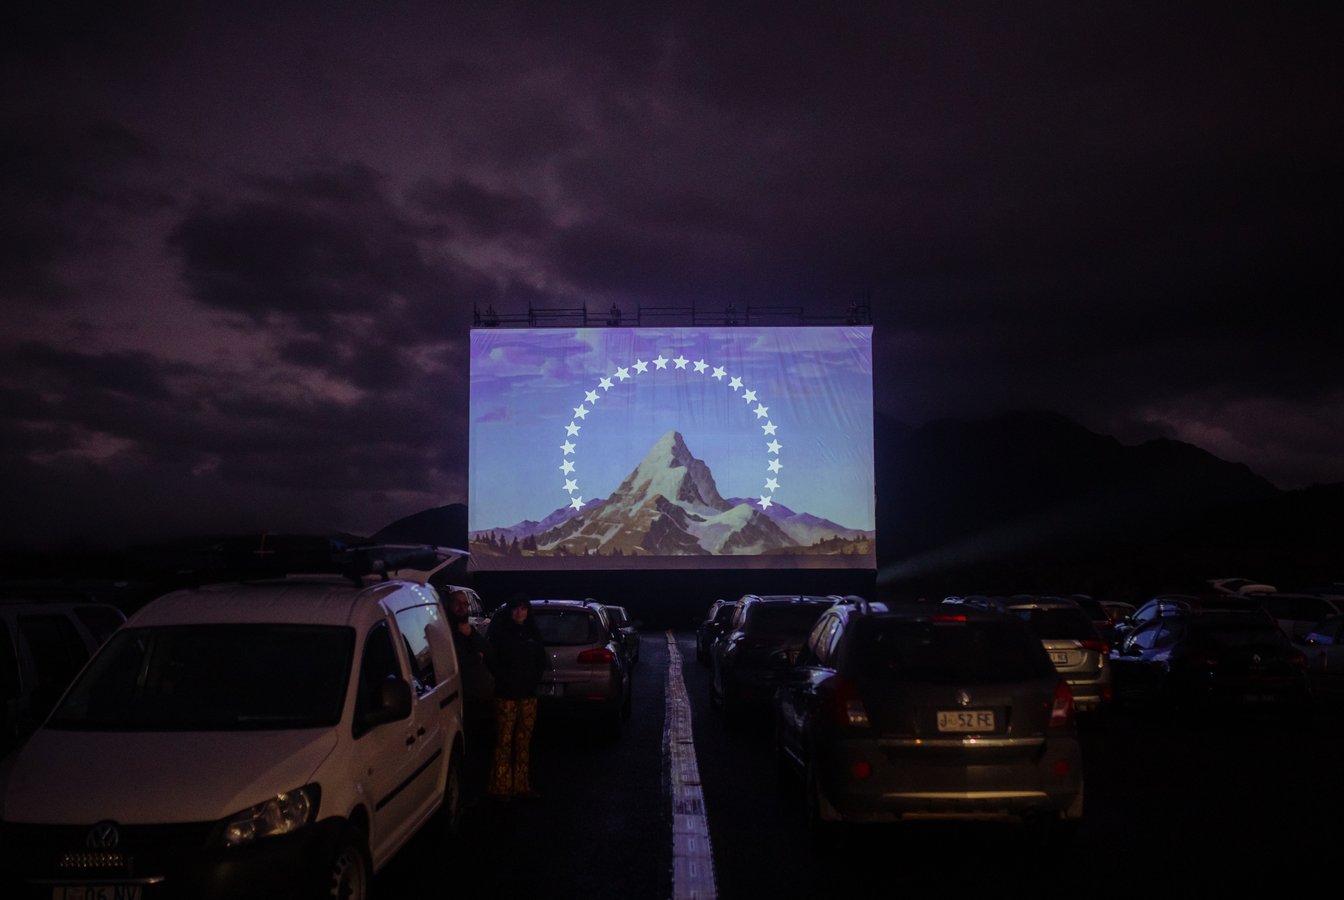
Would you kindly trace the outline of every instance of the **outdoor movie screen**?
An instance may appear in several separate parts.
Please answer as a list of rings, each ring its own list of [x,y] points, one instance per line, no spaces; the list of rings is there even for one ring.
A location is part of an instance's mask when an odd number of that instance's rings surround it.
[[[867,326],[725,327],[709,328],[476,328],[471,333],[468,533],[472,567],[485,570],[560,569],[875,568],[875,508],[872,395],[872,328]]]

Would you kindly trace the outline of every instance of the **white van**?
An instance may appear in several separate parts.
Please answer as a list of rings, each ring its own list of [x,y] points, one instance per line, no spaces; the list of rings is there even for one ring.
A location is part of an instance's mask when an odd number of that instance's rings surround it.
[[[451,634],[436,592],[423,571],[413,578],[308,576],[200,587],[163,596],[138,611],[97,653],[38,730],[9,758],[0,783],[0,864],[19,879],[17,896],[100,898],[366,896],[374,873],[437,814],[451,831],[457,824],[463,754],[461,680]]]

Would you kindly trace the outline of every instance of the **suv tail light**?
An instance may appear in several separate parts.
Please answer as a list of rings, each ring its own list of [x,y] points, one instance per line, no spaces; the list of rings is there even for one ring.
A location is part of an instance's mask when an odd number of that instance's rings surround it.
[[[614,655],[610,649],[605,648],[593,648],[582,651],[578,654],[577,661],[580,664],[607,665],[611,664],[614,659]]]
[[[831,680],[831,710],[833,723],[845,728],[860,727],[870,727],[870,721],[855,682],[842,676],[837,676]]]
[[[1065,680],[1060,679],[1057,683],[1051,708],[1048,726],[1052,729],[1067,729],[1073,725],[1075,714],[1075,706],[1071,689]]]
[[[1080,640],[1081,646],[1085,649],[1097,652],[1104,656],[1109,654],[1110,648],[1108,644],[1102,640],[1090,639]]]

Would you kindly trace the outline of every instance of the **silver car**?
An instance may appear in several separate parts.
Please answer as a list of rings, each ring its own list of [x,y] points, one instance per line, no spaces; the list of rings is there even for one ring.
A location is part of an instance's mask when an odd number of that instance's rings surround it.
[[[593,716],[605,723],[612,734],[618,734],[624,721],[631,713],[631,678],[619,631],[613,627],[603,606],[592,600],[556,599],[531,600],[530,615],[540,631],[550,659],[550,669],[544,673],[538,692],[541,708],[548,711]]]
[[[1101,637],[1089,615],[1072,599],[1057,597],[1025,598],[1017,597],[1005,612],[1022,620],[1042,643],[1059,673],[1065,678],[1073,692],[1074,705],[1079,712],[1095,711],[1111,701],[1113,674],[1108,658],[1110,648]]]

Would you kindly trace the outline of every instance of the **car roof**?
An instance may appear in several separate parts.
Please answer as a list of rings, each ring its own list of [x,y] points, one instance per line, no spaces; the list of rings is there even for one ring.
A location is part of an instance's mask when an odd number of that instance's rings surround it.
[[[127,621],[130,627],[211,624],[270,623],[329,625],[355,624],[360,615],[360,609],[378,601],[393,610],[436,602],[437,595],[432,588],[414,582],[392,581],[358,586],[343,578],[328,576],[309,576],[251,582],[216,584],[173,592],[151,601]]]

